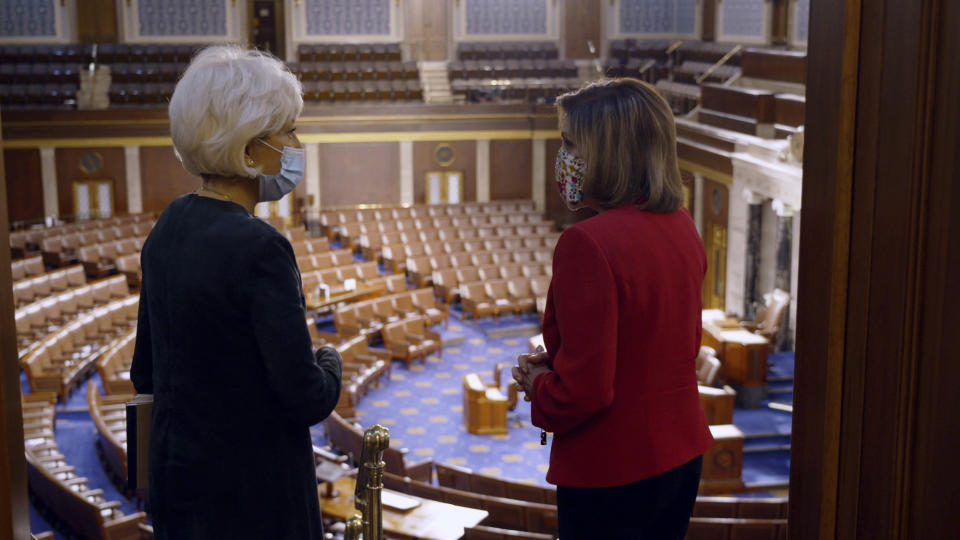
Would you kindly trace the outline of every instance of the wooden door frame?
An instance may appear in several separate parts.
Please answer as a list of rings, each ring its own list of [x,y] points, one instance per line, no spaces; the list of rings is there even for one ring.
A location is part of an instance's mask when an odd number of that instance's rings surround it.
[[[956,125],[960,125],[960,84],[954,74],[959,71],[960,43],[955,27],[960,23],[960,6],[949,0],[812,0],[808,64],[806,138],[801,229],[795,388],[790,494],[790,537],[794,539],[897,538],[944,538],[955,532],[952,523],[959,474],[952,455],[959,443],[955,420],[960,403],[955,387],[960,371],[951,347],[950,330],[960,326],[955,307],[960,292],[952,275],[960,273],[958,194],[952,178],[958,167]]]
[[[2,147],[2,134],[0,134],[0,538],[26,539],[30,537],[29,508],[20,393],[20,383],[12,285],[11,256],[9,245],[9,226],[6,185]]]

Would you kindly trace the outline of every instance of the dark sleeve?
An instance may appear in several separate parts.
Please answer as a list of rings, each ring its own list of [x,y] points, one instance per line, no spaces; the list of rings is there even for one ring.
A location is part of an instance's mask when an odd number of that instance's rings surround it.
[[[131,380],[137,393],[142,394],[153,394],[153,365],[151,339],[147,302],[147,284],[145,279],[141,281],[140,295],[138,306],[138,320],[134,351],[130,373]]]
[[[246,287],[251,297],[251,315],[253,331],[266,369],[267,383],[277,395],[290,417],[299,424],[307,426],[320,422],[332,412],[339,398],[341,383],[341,360],[338,352],[330,347],[323,348],[314,356],[306,319],[300,276],[292,249],[286,240],[278,235],[271,235],[263,241],[255,253]]]
[[[557,244],[550,295],[553,301],[553,313],[560,336],[560,347],[552,353],[552,371],[538,376],[534,381],[532,391],[531,420],[534,425],[555,433],[564,433],[575,428],[594,414],[606,408],[613,402],[617,352],[618,312],[617,289],[613,274],[603,253],[594,241],[584,232],[572,227],[564,232]]]

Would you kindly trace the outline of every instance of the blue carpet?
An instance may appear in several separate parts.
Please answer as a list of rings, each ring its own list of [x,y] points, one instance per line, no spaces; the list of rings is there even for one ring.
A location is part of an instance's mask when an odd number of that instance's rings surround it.
[[[53,528],[40,514],[35,507],[31,503],[30,508],[30,529],[32,533],[37,534],[47,532],[53,532],[55,540],[64,540],[64,536]]]
[[[789,466],[790,454],[788,450],[751,453],[744,454],[744,458],[742,478],[746,484],[767,483],[786,483],[789,479]]]
[[[768,373],[769,377],[788,377],[792,380],[794,376],[794,352],[781,352],[769,354],[768,361],[770,365]]]
[[[792,427],[792,417],[788,412],[774,410],[763,406],[761,408],[755,409],[742,409],[738,408],[734,409],[734,424],[747,436],[759,434],[777,433],[779,434],[790,435]]]
[[[68,464],[76,468],[76,475],[88,478],[88,486],[92,489],[102,489],[105,500],[122,502],[120,510],[126,514],[138,511],[134,503],[122,495],[111,482],[98,458],[96,448],[97,430],[87,410],[86,395],[86,384],[95,384],[102,394],[102,385],[98,375],[95,371],[88,383],[84,383],[63,402],[57,405],[55,436],[59,450],[65,457]],[[35,532],[53,531],[56,540],[60,540],[65,537],[53,528],[39,513],[32,504],[30,508],[31,530]],[[24,393],[30,393],[25,375],[21,373],[21,385]]]
[[[359,403],[357,409],[360,422],[366,427],[378,423],[391,428],[392,446],[408,449],[411,461],[430,458],[437,462],[459,465],[503,478],[546,485],[545,476],[549,459],[549,446],[539,445],[539,429],[530,425],[530,404],[521,400],[516,410],[508,414],[509,433],[504,436],[483,436],[466,433],[462,418],[462,375],[471,372],[479,372],[485,381],[492,381],[492,369],[497,362],[514,363],[517,354],[528,352],[527,339],[535,333],[496,338],[486,337],[486,331],[497,328],[490,317],[476,326],[469,320],[450,323],[450,329],[435,328],[447,335],[463,336],[463,343],[444,348],[442,358],[431,356],[426,365],[415,364],[408,371],[400,361],[395,363],[391,380],[379,388],[374,388]],[[746,448],[790,444],[791,414],[765,407],[753,410],[735,409],[733,422],[747,435]],[[789,477],[789,451],[748,452],[744,458],[743,480],[748,484],[786,482]],[[311,429],[317,444],[326,444],[321,425]],[[501,320],[505,327],[516,323],[511,316]],[[775,437],[749,438],[759,434],[780,434]],[[504,372],[504,385],[510,374]],[[789,359],[792,371],[792,354]]]
[[[508,414],[509,434],[501,436],[483,436],[466,433],[462,419],[462,375],[477,371],[486,381],[492,381],[492,371],[496,363],[503,362],[513,365],[518,354],[528,352],[527,335],[494,339],[488,338],[471,324],[452,322],[446,332],[464,335],[463,343],[443,349],[443,359],[431,355],[426,366],[414,364],[409,371],[399,362],[395,363],[390,383],[374,389],[358,404],[358,415],[365,426],[379,423],[391,428],[392,446],[408,449],[412,460],[431,458],[439,462],[466,466],[488,474],[546,485],[544,477],[549,457],[549,446],[539,445],[539,430],[529,424],[530,413],[529,404],[521,400],[516,410]],[[505,373],[504,386],[510,376]]]
[[[111,482],[98,458],[95,444],[97,433],[95,426],[88,412],[58,412],[55,430],[55,436],[59,449],[64,455],[68,463],[76,468],[76,475],[88,477],[88,487],[104,489],[103,496],[105,500],[122,502],[121,510],[126,514],[137,512],[136,506],[122,495]]]

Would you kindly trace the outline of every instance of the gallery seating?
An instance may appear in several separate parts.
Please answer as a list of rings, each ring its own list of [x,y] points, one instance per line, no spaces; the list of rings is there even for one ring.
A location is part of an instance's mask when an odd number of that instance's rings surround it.
[[[494,476],[486,475],[472,471],[468,468],[446,464],[435,463],[438,485],[442,486],[475,493],[531,502],[556,505],[556,489],[552,487],[543,487],[538,485],[508,480]]]
[[[42,257],[35,256],[11,261],[11,266],[12,278],[14,282],[30,277],[39,275],[45,272]]]
[[[103,305],[114,299],[123,298],[129,294],[129,290],[122,276],[116,276],[99,281],[71,288],[59,293],[51,293],[17,309],[15,313],[15,319],[19,350],[21,358],[33,347],[50,333],[57,330],[67,321],[97,306]]]
[[[756,519],[691,517],[685,540],[787,540],[787,519]]]
[[[75,468],[67,463],[57,446],[53,430],[56,396],[48,393],[32,393],[23,397],[25,454],[28,484],[34,502],[43,508],[81,537],[97,540],[134,540],[139,538],[138,525],[146,522],[146,513],[140,512],[126,515],[120,510],[121,502],[104,500],[103,489],[89,489],[87,478],[77,475]]]
[[[135,390],[131,381],[129,373],[136,341],[136,328],[133,328],[114,342],[100,355],[96,365],[105,392],[107,396],[133,394]]]
[[[479,525],[474,527],[466,527],[464,530],[463,540],[554,540],[554,535],[543,533],[536,533],[521,531]]]
[[[448,487],[438,486],[411,477],[405,478],[389,471],[384,473],[383,480],[385,488],[419,497],[467,507],[486,510],[490,515],[482,521],[481,525],[511,530],[542,533],[556,536],[557,532],[557,510],[555,505],[538,503],[487,495]]]
[[[356,464],[360,458],[363,438],[363,433],[359,425],[350,423],[334,411],[324,422],[329,441],[336,448],[348,456]],[[416,462],[408,462],[406,456],[408,450],[389,447],[383,453],[386,474],[392,474],[401,477],[408,477],[417,481],[426,482],[431,481],[433,470],[433,462],[430,458]]]
[[[391,369],[391,359],[389,353],[379,350],[369,349],[366,337],[361,336],[336,344],[336,349],[341,354],[344,372],[344,387],[340,392],[349,394],[350,407],[353,407],[358,399],[367,393],[370,386],[376,387],[384,377],[389,377]]]
[[[13,292],[15,305],[22,306],[34,301],[43,299],[49,295],[83,285],[86,281],[82,265],[73,266],[22,278],[14,281]]]
[[[51,391],[64,398],[95,368],[94,360],[112,341],[130,329],[137,322],[138,295],[133,295],[111,302],[78,317],[47,336],[23,358],[22,364],[32,391]]]
[[[126,403],[134,397],[134,393],[101,396],[96,384],[90,382],[87,386],[87,405],[98,434],[97,443],[99,447],[101,457],[106,466],[114,484],[118,486],[126,486],[128,475],[127,471],[126,432]]]

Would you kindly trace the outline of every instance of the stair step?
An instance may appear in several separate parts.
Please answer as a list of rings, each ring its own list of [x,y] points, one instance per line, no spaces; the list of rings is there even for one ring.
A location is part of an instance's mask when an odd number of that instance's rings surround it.
[[[772,388],[768,387],[767,392],[769,394],[789,394],[794,392],[792,385],[791,387],[787,388]]]
[[[790,376],[768,376],[767,379],[768,382],[778,382],[793,381],[794,377]]]

